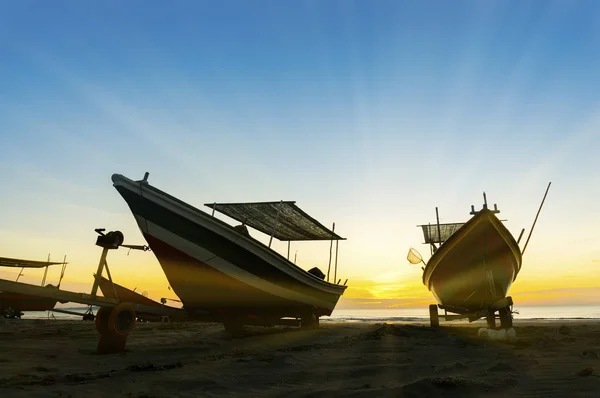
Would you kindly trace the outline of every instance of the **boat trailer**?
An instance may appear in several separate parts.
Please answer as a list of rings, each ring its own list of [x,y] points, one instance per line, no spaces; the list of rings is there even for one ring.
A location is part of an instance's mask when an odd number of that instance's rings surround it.
[[[462,319],[468,319],[470,323],[485,317],[489,329],[496,329],[496,318],[500,319],[500,328],[511,328],[513,325],[512,311],[513,301],[511,296],[507,297],[497,301],[486,307],[475,310],[438,304],[433,304],[429,306],[430,324],[432,328],[439,328],[439,318],[442,317],[447,321]],[[444,310],[444,314],[440,316],[438,312],[438,308]],[[449,312],[455,315],[448,315]],[[495,315],[497,311],[498,316]]]

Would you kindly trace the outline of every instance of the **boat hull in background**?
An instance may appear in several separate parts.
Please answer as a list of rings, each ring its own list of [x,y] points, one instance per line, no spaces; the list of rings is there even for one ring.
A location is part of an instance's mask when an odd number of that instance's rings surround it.
[[[151,307],[159,307],[171,309],[176,309],[173,307],[167,306],[146,297],[134,291],[112,282],[104,277],[99,277],[99,287],[104,297],[117,299],[124,302],[139,304]],[[147,321],[162,321],[163,317],[160,315],[138,311],[136,314],[140,320]],[[176,317],[170,316],[169,321],[181,321],[186,319],[183,317]]]
[[[0,316],[7,316],[12,317],[13,315],[19,317],[21,312],[38,311],[45,311],[54,309],[54,308],[58,301],[55,299],[46,298],[24,294],[8,292],[0,292]],[[53,286],[47,286],[47,288],[56,288]]]
[[[511,286],[520,271],[522,258],[518,245],[511,234],[491,210],[484,209],[475,215],[457,231],[436,251],[427,264],[423,276],[423,281],[440,305],[460,310],[469,311],[483,309],[506,297]]]

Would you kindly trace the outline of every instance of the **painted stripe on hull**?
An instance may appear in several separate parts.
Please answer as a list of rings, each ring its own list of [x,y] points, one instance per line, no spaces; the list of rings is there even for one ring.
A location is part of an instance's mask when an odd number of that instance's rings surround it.
[[[173,244],[178,241],[188,241],[194,249],[193,257],[207,261],[207,257],[216,256],[224,260],[229,264],[235,264],[235,268],[253,276],[258,280],[269,283],[273,286],[283,286],[287,289],[298,292],[305,296],[310,296],[312,302],[320,303],[336,301],[346,288],[328,285],[326,290],[321,289],[314,277],[308,273],[310,283],[305,283],[290,275],[232,241],[209,230],[203,226],[193,222],[188,219],[170,211],[152,201],[145,199],[123,187],[116,187],[128,204],[131,210],[138,218],[138,224],[143,233],[147,228],[150,234],[155,235],[152,229],[159,226],[163,231],[167,231],[174,236],[168,243]],[[150,228],[145,226],[146,221],[154,226]],[[272,292],[272,287],[266,291]],[[303,269],[302,273],[307,274]]]
[[[307,303],[284,299],[276,295],[270,294],[242,282],[238,279],[240,274],[234,277],[218,271],[212,266],[187,253],[185,249],[181,250],[145,232],[145,237],[160,263],[171,286],[183,303],[185,308],[202,309],[211,311],[222,310],[228,310],[243,311],[257,315],[262,313],[275,314],[282,316],[295,316],[303,309],[308,307]],[[333,302],[323,304],[317,312],[321,315],[330,315],[338,299]],[[148,229],[156,233],[155,226]],[[181,242],[181,238],[177,238],[177,242]],[[193,247],[187,247],[193,251]]]

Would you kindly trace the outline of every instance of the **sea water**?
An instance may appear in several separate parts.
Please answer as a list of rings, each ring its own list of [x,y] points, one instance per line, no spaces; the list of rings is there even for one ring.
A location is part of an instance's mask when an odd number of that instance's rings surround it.
[[[380,322],[387,321],[420,321],[429,319],[429,311],[427,307],[423,308],[407,307],[397,307],[399,308],[369,309],[336,309],[330,318],[337,321],[376,321]],[[551,320],[556,319],[566,320],[589,319],[600,319],[600,306],[518,306],[514,305],[513,310],[517,312],[512,315],[514,319],[532,320],[545,319]],[[443,314],[443,310],[439,310],[440,315]]]
[[[429,315],[428,308],[399,307],[397,308],[367,309],[336,309],[330,317],[326,317],[320,318],[324,321],[349,322],[383,322],[406,321],[413,321],[417,322],[429,320]],[[514,319],[531,320],[540,320],[544,319],[553,320],[600,319],[600,306],[537,306],[537,307],[525,306],[521,307],[516,305],[512,308],[519,313],[513,314]],[[28,312],[23,315],[23,319],[66,319],[77,320],[82,318],[80,316],[47,311],[39,312]],[[87,309],[87,307],[62,307],[59,309],[77,312],[83,314]],[[444,312],[440,309],[439,311],[441,315]],[[94,308],[94,314],[98,309]]]

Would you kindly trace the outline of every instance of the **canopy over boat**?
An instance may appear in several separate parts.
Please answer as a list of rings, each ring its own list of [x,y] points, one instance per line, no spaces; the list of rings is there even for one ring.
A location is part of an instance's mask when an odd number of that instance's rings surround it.
[[[418,225],[422,228],[425,242],[423,244],[442,243],[446,241],[446,240],[462,227],[466,223],[447,223],[445,224],[439,224]]]
[[[214,203],[205,205],[227,216],[281,241],[305,241],[328,240],[346,240],[333,231],[327,228],[296,206],[295,201],[282,201],[278,202],[258,202],[236,203]]]
[[[62,264],[67,264],[62,262],[56,262],[42,261],[30,260],[18,259],[12,258],[0,257],[0,267],[4,267],[27,268],[43,268],[48,266]]]

